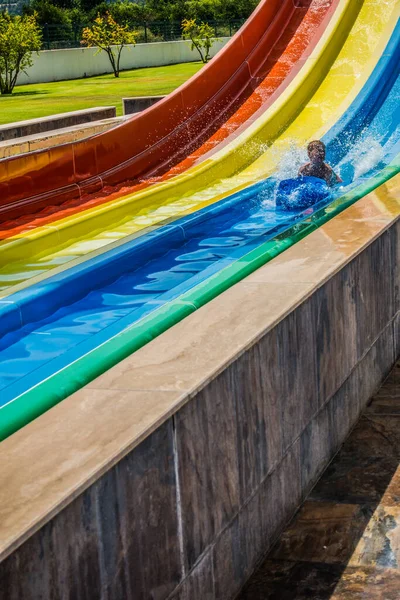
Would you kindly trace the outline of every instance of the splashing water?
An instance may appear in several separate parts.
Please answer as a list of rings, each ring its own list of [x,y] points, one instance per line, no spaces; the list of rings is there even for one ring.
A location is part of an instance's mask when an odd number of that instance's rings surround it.
[[[332,0],[313,0],[313,1],[310,6],[310,10],[313,12],[316,12],[320,10],[328,7],[332,4]]]
[[[308,162],[307,151],[305,147],[301,148],[293,144],[290,148],[282,157],[279,164],[276,172],[274,176],[276,180],[280,181],[286,179],[297,177],[299,169],[302,165]]]
[[[343,159],[337,164],[335,160],[331,164],[335,171],[343,180],[343,184],[340,188],[341,194],[345,188],[377,167],[380,163],[384,161],[385,155],[384,147],[379,140],[379,136],[369,135],[352,144],[351,140],[354,134],[350,134],[342,143],[349,148]],[[281,155],[278,167],[270,183],[258,197],[264,210],[271,210],[275,203],[275,194],[277,185],[280,181],[297,177],[300,167],[308,161],[306,145],[302,148],[293,143],[289,149]],[[295,205],[297,201],[298,189],[294,194],[293,199]]]
[[[368,136],[353,146],[345,158],[346,163],[351,163],[354,169],[353,180],[355,180],[363,176],[380,163],[384,158],[384,150],[378,139],[371,136]]]

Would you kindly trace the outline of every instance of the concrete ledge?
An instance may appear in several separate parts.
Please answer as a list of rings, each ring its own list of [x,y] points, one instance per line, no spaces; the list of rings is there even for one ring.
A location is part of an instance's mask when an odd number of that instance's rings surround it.
[[[106,131],[119,124],[126,118],[124,117],[115,117],[112,118],[59,129],[45,133],[32,135],[0,142],[0,159],[37,150],[42,150],[51,147],[83,139],[92,135]]]
[[[374,192],[275,259],[1,444],[0,488],[0,598],[32,600],[39,598],[151,598],[175,600],[222,600],[233,599],[347,435],[354,422],[399,356],[400,177]]]
[[[8,124],[0,125],[0,141],[8,140],[55,130],[104,119],[116,117],[116,107],[94,107],[96,108],[87,109],[52,115],[45,117],[12,123]]]
[[[146,96],[142,97],[122,98],[123,107],[123,111],[124,115],[134,114],[142,111],[152,106],[164,98],[166,96]]]

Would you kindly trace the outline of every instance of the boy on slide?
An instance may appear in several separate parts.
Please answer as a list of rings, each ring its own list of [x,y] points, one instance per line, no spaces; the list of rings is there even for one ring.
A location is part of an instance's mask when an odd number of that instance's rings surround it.
[[[332,168],[325,163],[326,148],[324,143],[318,140],[309,143],[307,149],[310,162],[301,167],[298,174],[300,176],[307,176],[319,178],[325,181],[329,187],[338,183],[342,183],[342,179],[334,172]]]

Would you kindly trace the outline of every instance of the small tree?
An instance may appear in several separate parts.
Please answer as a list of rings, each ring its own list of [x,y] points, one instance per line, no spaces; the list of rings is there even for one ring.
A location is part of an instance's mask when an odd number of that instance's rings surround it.
[[[0,90],[1,94],[11,94],[15,86],[18,75],[21,71],[24,72],[33,63],[32,58],[32,53],[40,51],[41,45],[41,34],[36,22],[36,16],[12,16],[6,12],[0,14]]]
[[[183,38],[191,41],[191,50],[197,49],[203,63],[207,63],[210,59],[210,51],[217,38],[214,36],[214,32],[211,26],[205,23],[198,24],[195,19],[184,19],[182,22],[182,30]]]
[[[98,46],[98,50],[96,54],[103,50],[107,53],[114,72],[114,77],[119,77],[120,69],[120,60],[123,47],[128,44],[136,44],[136,33],[129,31],[128,26],[124,26],[117,23],[108,12],[104,16],[98,15],[91,26],[84,29],[82,34],[83,38],[81,43],[90,47]]]

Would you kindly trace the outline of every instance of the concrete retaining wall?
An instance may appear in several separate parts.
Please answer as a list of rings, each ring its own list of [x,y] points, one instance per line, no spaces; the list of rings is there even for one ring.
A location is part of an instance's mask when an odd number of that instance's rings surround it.
[[[19,75],[17,84],[22,85],[30,83],[38,83],[81,78],[113,72],[108,57],[104,51],[96,55],[96,48],[79,48],[77,49],[69,49],[42,51],[33,56],[33,65],[27,69],[27,72]],[[121,70],[125,70],[144,67],[150,67],[198,61],[199,57],[196,51],[191,51],[190,44],[185,41],[173,41],[171,42],[158,42],[126,47],[123,51],[121,59]],[[229,38],[224,38],[214,44],[211,54],[213,56],[226,44]]]
[[[134,114],[142,111],[152,106],[164,98],[166,96],[146,96],[142,97],[122,98],[123,108],[123,114],[125,115]]]
[[[82,124],[90,123],[106,119],[111,119],[116,117],[116,107],[95,107],[90,109],[85,109],[58,114],[1,125],[0,126],[0,141],[4,141],[33,135]]]
[[[302,284],[282,284],[272,262],[249,278],[187,320],[192,336],[186,347],[196,350],[192,335],[200,335],[205,353],[216,354],[209,337],[221,325],[236,330],[235,338],[217,336],[221,354],[239,340],[238,312],[245,307],[249,315],[244,330],[251,331],[252,341],[234,349],[237,356],[229,362],[214,364],[214,375],[207,378],[197,392],[184,399],[176,410],[167,409],[164,421],[134,448],[118,459],[82,492],[77,494],[0,564],[0,596],[2,600],[50,598],[164,600],[227,600],[233,598],[280,532],[343,441],[365,405],[399,356],[399,278],[400,222],[395,221],[333,274],[325,275],[312,289]],[[102,394],[112,407],[111,437],[117,432],[116,404],[118,396],[138,413],[135,392],[152,373],[152,385],[159,383],[165,404],[177,385],[182,386],[200,361],[185,369],[181,323],[175,344],[171,344],[172,329],[152,343],[154,348],[135,355],[104,376],[102,382],[74,395],[82,411],[77,417],[88,429],[90,405],[100,410]],[[276,305],[286,302],[289,286],[299,292],[290,311],[270,328],[262,332],[263,312],[271,311],[256,293],[276,294]],[[292,277],[298,276],[303,249],[327,241],[318,231],[292,249],[298,255]],[[40,425],[56,451],[62,437],[53,438],[49,413]],[[321,250],[321,259],[312,258],[313,268],[329,273],[329,256]],[[145,414],[155,410],[161,395],[148,395]],[[198,330],[214,309],[215,326],[209,318],[208,339]],[[32,453],[34,446],[27,429],[19,438]],[[180,368],[172,378],[173,361],[168,356],[176,351]],[[65,464],[75,471],[76,452]],[[93,434],[96,440],[104,434],[97,427]],[[371,232],[382,225],[370,220]],[[265,283],[274,272],[274,284]],[[66,404],[49,412],[64,411]],[[256,336],[253,321],[260,329]],[[69,424],[69,437],[75,428]],[[337,229],[343,231],[344,219]],[[46,474],[44,486],[50,485]]]

